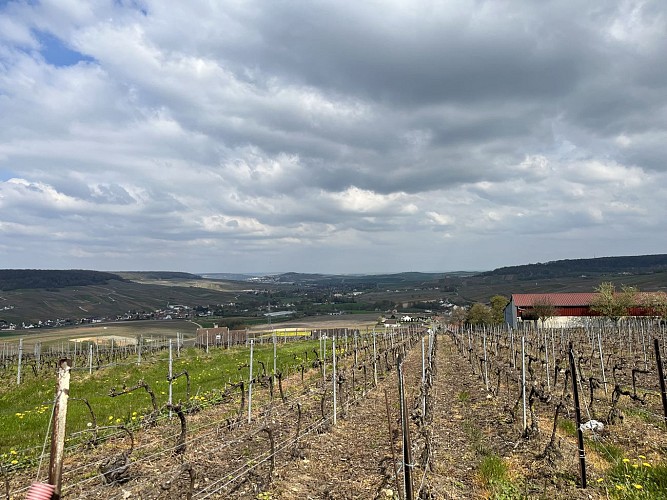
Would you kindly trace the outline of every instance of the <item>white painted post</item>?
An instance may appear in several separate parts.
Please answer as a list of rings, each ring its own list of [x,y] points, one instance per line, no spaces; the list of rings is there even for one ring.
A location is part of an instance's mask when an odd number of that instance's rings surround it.
[[[23,354],[23,341],[22,337],[19,341],[18,361],[17,378],[17,385],[20,385],[21,381],[22,356]]]
[[[172,390],[173,378],[172,380],[173,372],[173,358],[172,345],[172,341],[173,340],[169,339],[169,368],[168,366],[169,373],[169,377],[168,375],[169,381],[168,401],[169,407],[169,418],[172,419],[172,410],[171,406],[173,402],[172,397]]]
[[[376,387],[378,383],[377,372],[377,360],[376,339],[376,332],[374,327],[373,332],[373,370],[374,384]]]
[[[55,406],[53,416],[53,424],[50,453],[49,476],[48,483],[54,486],[53,498],[61,499],[62,470],[64,454],[65,434],[68,400],[69,396],[70,374],[70,368],[66,359],[61,359],[59,365],[57,383]]]
[[[356,368],[356,366],[358,362],[358,343],[357,330],[355,329],[353,333],[354,354],[354,364]]]
[[[545,359],[545,365],[547,385],[548,391],[550,391],[550,376],[549,361],[548,350],[547,335],[546,330],[542,324],[544,341]]]
[[[488,392],[489,390],[488,365],[487,352],[486,331],[485,326],[483,329],[483,342],[484,364],[484,370],[485,368],[484,374],[486,389]]]
[[[273,330],[273,336],[272,334],[273,340],[273,374],[275,378],[277,372],[276,368],[277,358],[277,336],[275,330]]]
[[[425,399],[426,395],[425,390],[425,345],[424,336],[421,339],[421,345],[422,367],[422,375],[421,379],[422,387],[422,417],[425,417]]]
[[[336,426],[337,412],[337,391],[336,368],[336,346],[335,335],[333,341],[333,373],[332,377],[333,387],[333,425]]]
[[[250,339],[250,351],[249,374],[248,397],[248,423],[252,422],[251,421],[252,401],[253,370],[253,363],[254,343],[254,339]]]
[[[510,326],[509,331],[510,329],[511,352],[512,350],[512,365],[513,369],[516,369],[516,356],[515,352],[514,339],[513,330]]]
[[[93,352],[93,348],[92,344],[89,344],[89,375],[93,374],[92,373],[92,368]]]
[[[522,337],[522,390],[523,414],[523,429],[525,433],[527,426],[526,403],[526,378],[525,355],[525,334],[523,334]]]

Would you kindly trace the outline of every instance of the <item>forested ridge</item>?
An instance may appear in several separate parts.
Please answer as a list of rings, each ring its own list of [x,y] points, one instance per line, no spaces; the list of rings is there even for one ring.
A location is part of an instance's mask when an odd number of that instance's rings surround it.
[[[540,263],[503,267],[480,274],[483,276],[513,276],[517,279],[551,278],[586,275],[597,275],[627,273],[634,274],[643,274],[667,271],[667,254],[660,254],[656,255],[605,257],[586,259],[569,259]]]
[[[120,276],[111,273],[87,270],[47,270],[25,269],[0,269],[0,290],[4,291],[20,289],[55,289],[74,286],[80,286],[106,284],[111,280],[124,280]]]

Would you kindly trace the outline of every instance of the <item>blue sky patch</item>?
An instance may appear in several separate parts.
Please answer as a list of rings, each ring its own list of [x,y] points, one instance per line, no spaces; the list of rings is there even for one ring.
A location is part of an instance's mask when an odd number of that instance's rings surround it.
[[[35,32],[41,46],[40,52],[47,63],[58,67],[75,65],[80,62],[90,62],[95,60],[88,56],[74,50],[68,47],[58,38],[48,33],[42,32]]]

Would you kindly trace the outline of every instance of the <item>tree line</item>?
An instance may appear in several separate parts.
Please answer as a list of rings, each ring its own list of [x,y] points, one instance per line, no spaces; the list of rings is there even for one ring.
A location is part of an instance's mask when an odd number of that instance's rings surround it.
[[[0,290],[5,291],[20,289],[55,289],[73,286],[81,286],[106,284],[111,280],[126,281],[116,274],[103,272],[86,270],[43,270],[21,269],[0,269]]]

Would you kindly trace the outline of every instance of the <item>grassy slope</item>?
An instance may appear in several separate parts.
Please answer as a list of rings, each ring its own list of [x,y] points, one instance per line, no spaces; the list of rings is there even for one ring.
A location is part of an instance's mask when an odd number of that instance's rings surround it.
[[[141,365],[136,365],[133,359],[123,361],[124,364],[95,371],[90,375],[86,367],[72,370],[69,397],[88,400],[95,413],[98,426],[125,424],[138,426],[142,416],[150,413],[151,407],[149,395],[142,389],[117,397],[110,397],[109,392],[114,386],[118,391],[125,387],[132,387],[140,380],[145,380],[155,393],[159,407],[164,407],[168,400],[168,352],[162,352],[152,357],[145,356]],[[0,463],[10,466],[12,460],[22,463],[39,454],[48,425],[56,380],[55,375],[34,377],[28,369],[20,386],[15,386],[15,374],[11,379],[7,375],[0,385]],[[191,380],[191,396],[197,395],[200,402],[207,403],[215,400],[230,381],[248,380],[249,348],[240,347],[227,350],[213,349],[207,354],[201,350],[190,348],[182,350],[180,359],[174,353],[173,374],[187,370]],[[68,411],[67,430],[68,437],[87,430],[92,419],[85,403],[71,398]],[[305,341],[278,345],[278,370],[300,363],[306,349],[312,349],[318,342]],[[254,374],[260,371],[259,359],[265,363],[267,370],[272,370],[273,349],[271,343],[254,348]],[[173,385],[173,401],[186,400],[186,377],[181,377]]]

